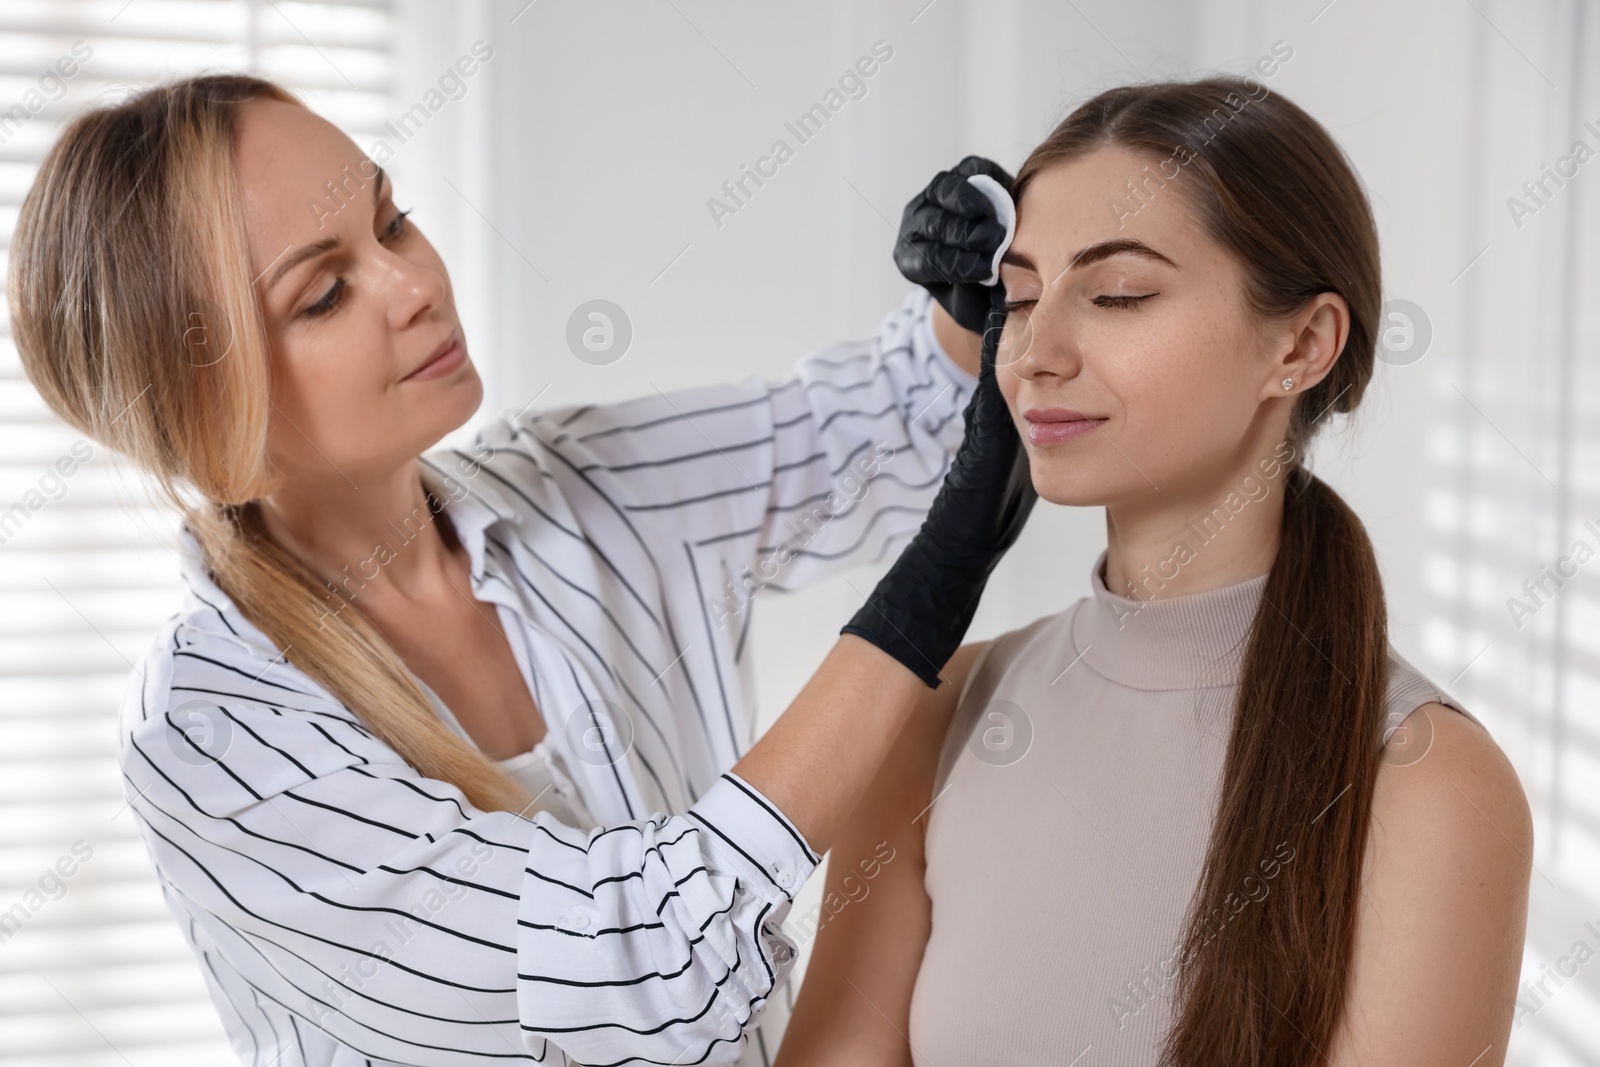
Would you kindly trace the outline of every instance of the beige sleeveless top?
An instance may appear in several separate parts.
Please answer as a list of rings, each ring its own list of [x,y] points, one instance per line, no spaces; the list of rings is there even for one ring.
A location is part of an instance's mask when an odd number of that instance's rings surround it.
[[[1152,1067],[1169,1024],[1174,955],[1200,871],[1217,803],[1243,646],[1266,576],[1202,593],[1143,602],[1109,593],[1102,580],[1103,552],[1092,570],[1092,594],[1064,611],[997,638],[974,664],[941,759],[927,831],[926,888],[932,900],[932,930],[915,988],[908,1035],[918,1067],[1061,1064],[1076,1067]],[[1421,705],[1435,701],[1469,714],[1391,650],[1385,736]],[[1428,718],[1421,716],[1394,739],[1397,758],[1425,753]]]

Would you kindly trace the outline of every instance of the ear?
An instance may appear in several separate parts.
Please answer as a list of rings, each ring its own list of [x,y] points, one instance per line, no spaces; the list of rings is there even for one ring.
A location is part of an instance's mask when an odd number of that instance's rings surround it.
[[[1273,378],[1263,387],[1263,398],[1271,396],[1289,397],[1296,396],[1315,385],[1328,375],[1349,338],[1350,318],[1348,306],[1343,297],[1334,292],[1324,292],[1312,298],[1285,326],[1284,346],[1272,362]],[[1286,390],[1281,384],[1284,379],[1292,379],[1292,388]]]

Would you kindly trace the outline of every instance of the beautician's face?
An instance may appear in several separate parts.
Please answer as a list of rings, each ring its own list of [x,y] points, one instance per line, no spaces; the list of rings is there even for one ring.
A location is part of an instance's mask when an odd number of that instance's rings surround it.
[[[1287,424],[1286,397],[1266,402],[1282,376],[1245,306],[1240,269],[1223,249],[1202,232],[1175,180],[1158,190],[1137,213],[1117,218],[1108,204],[1114,196],[1132,204],[1126,188],[1149,159],[1109,147],[1043,171],[1028,183],[1019,204],[1018,230],[1000,271],[1010,309],[997,356],[999,384],[1027,448],[1035,487],[1047,501],[1076,505],[1113,504],[1226,476],[1263,437],[1263,423]],[[1072,265],[1082,251],[1112,241],[1135,242],[1128,250]],[[1078,412],[1099,422],[1050,423],[1052,413]]]
[[[255,286],[264,311],[272,355],[272,410],[267,443],[273,461],[292,481],[297,475],[360,485],[364,474],[381,474],[411,460],[468,419],[482,399],[482,384],[466,352],[447,271],[434,248],[395,206],[391,183],[337,128],[303,108],[276,101],[253,100],[242,106],[236,149]],[[462,343],[459,352],[415,374],[452,335]],[[336,240],[336,247],[283,269],[307,245]],[[341,189],[342,205],[325,187],[328,182]]]

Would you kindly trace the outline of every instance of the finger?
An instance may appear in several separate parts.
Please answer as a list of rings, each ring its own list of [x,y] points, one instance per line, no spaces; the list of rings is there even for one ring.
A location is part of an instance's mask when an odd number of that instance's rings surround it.
[[[991,253],[1003,243],[1006,233],[1006,227],[993,215],[980,219],[965,218],[932,204],[926,204],[908,213],[902,220],[902,234],[907,237],[935,242],[964,250]]]
[[[946,246],[938,260],[942,269],[951,274],[951,281],[971,283],[984,281],[992,274],[992,252],[960,250]]]
[[[897,232],[899,241],[904,241],[920,235],[918,227],[919,212],[925,210],[927,202],[920,192],[917,197],[908,202],[903,210]]]
[[[1014,178],[998,164],[984,157],[970,154],[954,167],[952,173],[965,177],[977,174],[985,174],[994,178],[1009,191],[1014,182]]]
[[[897,241],[893,255],[896,266],[909,281],[929,288],[968,284],[981,277],[976,271],[987,270],[987,266],[976,266],[989,262],[980,253],[962,252],[937,243],[919,239]]]
[[[921,285],[976,283],[989,277],[992,267],[992,252],[970,251],[953,248],[946,244],[919,239],[897,241],[894,251],[894,259],[897,267],[907,279]]]
[[[965,176],[942,171],[929,185],[923,194],[926,199],[960,216],[971,219],[994,217],[993,203],[979,190],[968,181]]]
[[[896,267],[907,280],[921,286],[950,285],[952,280],[939,264],[935,257],[938,252],[937,246],[925,241],[902,239],[896,243],[892,254]]]

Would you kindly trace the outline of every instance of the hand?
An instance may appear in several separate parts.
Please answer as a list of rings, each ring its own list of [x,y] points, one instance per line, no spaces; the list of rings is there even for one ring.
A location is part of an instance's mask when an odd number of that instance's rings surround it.
[[[996,180],[1009,194],[1014,180],[1001,166],[979,156],[967,156],[951,171],[941,171],[905,208],[894,253],[896,266],[906,278],[928,290],[961,326],[975,333],[983,332],[989,308],[991,281],[995,274],[994,257],[1007,237],[1007,226],[996,215],[995,204],[967,179],[980,173]]]
[[[997,286],[984,290],[988,301],[978,384],[966,409],[964,438],[922,527],[850,622],[841,631],[868,640],[904,665],[932,688],[939,686],[939,672],[960,645],[975,613],[990,572],[1019,535],[1036,500],[1027,455],[996,380],[996,351],[1005,318],[1003,291]]]

